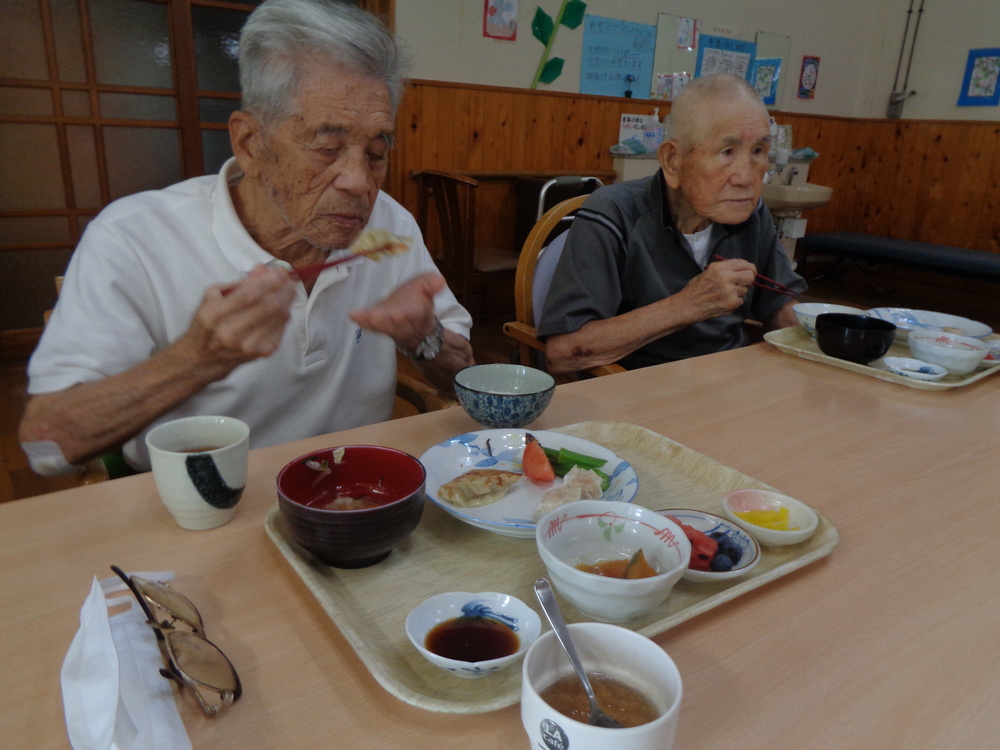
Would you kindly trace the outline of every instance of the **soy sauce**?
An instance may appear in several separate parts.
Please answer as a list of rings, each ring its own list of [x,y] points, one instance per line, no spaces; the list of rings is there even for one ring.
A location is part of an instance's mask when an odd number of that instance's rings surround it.
[[[429,651],[446,658],[469,662],[480,662],[503,657],[515,653],[519,647],[519,639],[516,633],[507,626],[490,618],[461,616],[438,624],[429,631],[425,639],[425,646]]]

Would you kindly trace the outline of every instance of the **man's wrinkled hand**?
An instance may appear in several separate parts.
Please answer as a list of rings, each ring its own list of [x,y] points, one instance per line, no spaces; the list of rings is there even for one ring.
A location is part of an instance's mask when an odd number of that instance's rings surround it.
[[[706,320],[733,312],[742,306],[743,301],[754,281],[756,270],[754,265],[743,259],[730,259],[709,264],[703,273],[691,280],[682,293],[696,320]]]
[[[401,285],[383,301],[371,307],[350,312],[349,317],[364,329],[389,335],[400,348],[411,351],[417,348],[421,341],[434,331],[436,324],[434,309],[434,297],[445,285],[445,279],[437,272],[428,272]]]
[[[208,364],[234,365],[271,355],[279,345],[290,314],[290,307],[296,295],[295,285],[286,271],[260,265],[235,285],[226,284],[209,287],[185,337],[197,348],[197,356]]]

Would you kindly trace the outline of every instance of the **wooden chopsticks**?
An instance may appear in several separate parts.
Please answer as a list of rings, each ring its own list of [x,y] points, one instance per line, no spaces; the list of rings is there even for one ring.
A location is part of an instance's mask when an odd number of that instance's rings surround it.
[[[759,274],[755,274],[755,280],[753,284],[765,290],[794,297],[798,296],[797,292],[773,280]],[[717,261],[728,260],[720,255],[716,255],[712,258]]]
[[[359,257],[366,257],[362,255],[352,254],[331,261],[329,260],[310,264],[293,270],[288,274],[292,278],[305,282],[316,276],[325,269],[329,268]],[[228,295],[235,288],[235,284],[221,291],[222,296]]]

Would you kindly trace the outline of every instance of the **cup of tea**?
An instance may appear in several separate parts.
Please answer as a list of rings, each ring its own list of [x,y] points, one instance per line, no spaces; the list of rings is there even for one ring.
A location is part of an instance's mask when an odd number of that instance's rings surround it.
[[[161,499],[181,527],[196,530],[210,529],[223,525],[233,518],[247,480],[249,440],[249,426],[240,420],[224,416],[193,416],[170,421],[153,428],[145,438],[150,457],[154,480]]]
[[[678,669],[668,654],[652,640],[626,628],[604,623],[585,622],[568,625],[570,635],[602,709],[624,727],[591,726],[588,722],[589,703],[569,660],[552,631],[547,632],[535,641],[526,654],[522,669],[521,718],[532,747],[544,750],[604,750],[618,747],[633,750],[670,750],[674,742],[682,694],[682,683]]]

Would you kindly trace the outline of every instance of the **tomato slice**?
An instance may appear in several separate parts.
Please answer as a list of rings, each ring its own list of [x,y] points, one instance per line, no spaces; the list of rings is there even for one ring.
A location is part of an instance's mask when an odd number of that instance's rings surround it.
[[[522,459],[522,465],[525,475],[534,480],[545,482],[553,482],[556,476],[554,471],[538,440],[530,440],[526,445]]]

